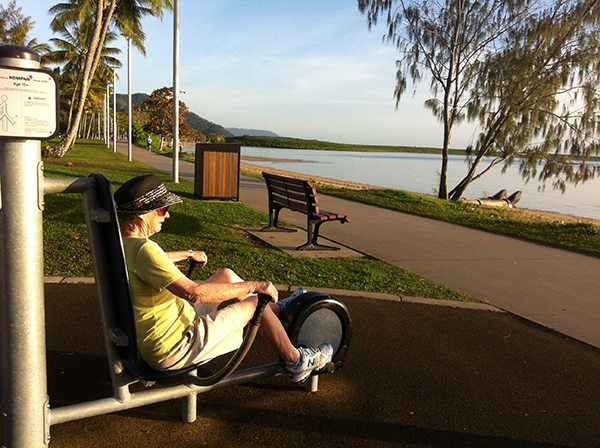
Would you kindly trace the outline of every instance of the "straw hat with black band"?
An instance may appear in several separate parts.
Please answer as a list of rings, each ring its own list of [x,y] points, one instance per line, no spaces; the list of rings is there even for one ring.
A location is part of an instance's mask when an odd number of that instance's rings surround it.
[[[124,183],[114,194],[115,201],[117,206],[117,212],[120,218],[126,220],[175,204],[184,202],[180,197],[167,191],[166,187],[156,175],[151,174],[136,177]]]

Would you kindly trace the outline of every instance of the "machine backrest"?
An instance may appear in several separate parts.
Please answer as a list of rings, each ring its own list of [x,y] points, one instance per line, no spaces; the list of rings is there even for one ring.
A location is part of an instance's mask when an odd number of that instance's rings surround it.
[[[110,181],[102,174],[95,173],[90,176],[95,179],[96,188],[84,194],[84,205],[99,301],[105,332],[108,357],[112,354],[110,344],[116,346],[118,355],[124,366],[134,377],[145,380],[155,380],[170,377],[194,369],[192,367],[178,371],[163,372],[151,368],[140,358],[132,297],[117,213]],[[109,363],[120,361],[109,359]]]
[[[91,192],[84,195],[84,208],[86,215],[97,288],[103,320],[110,339],[117,346],[124,361],[128,364],[136,364],[139,360],[134,313],[128,274],[124,255],[123,246],[111,183],[104,175],[95,173],[90,176],[96,179],[95,195]]]

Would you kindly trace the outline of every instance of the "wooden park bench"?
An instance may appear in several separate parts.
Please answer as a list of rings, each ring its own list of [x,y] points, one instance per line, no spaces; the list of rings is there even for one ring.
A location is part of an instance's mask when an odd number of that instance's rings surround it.
[[[261,230],[265,232],[270,231],[282,231],[293,232],[297,230],[278,226],[279,212],[284,208],[305,214],[307,218],[307,225],[308,239],[306,244],[299,246],[296,250],[337,250],[341,248],[318,244],[319,229],[324,222],[337,221],[342,223],[351,222],[347,215],[339,214],[321,210],[318,205],[318,199],[316,190],[310,181],[281,176],[264,172],[262,174],[266,182],[269,200],[269,225]]]

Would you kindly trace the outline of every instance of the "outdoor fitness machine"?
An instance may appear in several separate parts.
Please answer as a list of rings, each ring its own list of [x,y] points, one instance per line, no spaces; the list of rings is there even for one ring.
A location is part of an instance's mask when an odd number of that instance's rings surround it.
[[[196,419],[196,394],[214,389],[269,377],[285,372],[285,364],[281,362],[232,373],[249,346],[268,298],[259,298],[260,305],[250,327],[248,339],[225,367],[210,378],[199,378],[195,367],[175,372],[162,372],[152,369],[139,358],[129,283],[111,184],[102,174],[93,174],[86,178],[44,178],[40,140],[52,138],[58,131],[58,85],[52,74],[40,69],[38,54],[24,47],[4,44],[0,49],[0,371],[1,394],[0,413],[2,448],[39,448],[49,445],[50,425],[128,409],[177,398],[183,398],[183,420],[190,423]],[[43,271],[43,236],[42,215],[45,193],[81,193],[87,227],[105,343],[114,397],[51,409],[47,389]],[[351,324],[347,309],[341,301],[325,294],[312,292],[298,297],[284,310],[284,325],[293,343],[308,346],[328,342],[334,347],[334,358],[326,370],[330,372],[342,366],[351,338]],[[156,380],[180,374],[181,383],[133,392],[128,388],[139,381],[150,387]],[[317,390],[317,375],[308,380],[307,390]]]

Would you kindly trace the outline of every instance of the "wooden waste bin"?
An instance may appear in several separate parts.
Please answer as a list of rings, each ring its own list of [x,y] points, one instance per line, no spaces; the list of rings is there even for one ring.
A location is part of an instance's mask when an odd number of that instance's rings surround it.
[[[195,196],[201,199],[239,200],[240,155],[240,144],[206,143],[197,143],[195,150],[195,188],[194,192]]]

